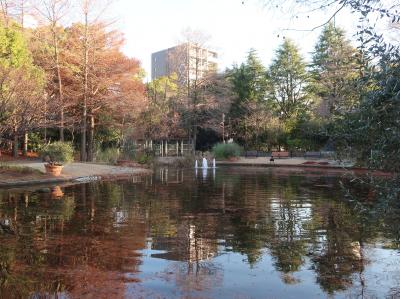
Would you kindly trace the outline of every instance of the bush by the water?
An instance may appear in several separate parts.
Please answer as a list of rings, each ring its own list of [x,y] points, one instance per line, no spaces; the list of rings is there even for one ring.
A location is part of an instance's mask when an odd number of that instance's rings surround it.
[[[149,164],[153,163],[154,156],[149,153],[145,152],[141,153],[138,153],[136,156],[136,161],[140,164]]]
[[[96,154],[96,162],[101,162],[114,165],[114,163],[115,165],[120,157],[120,150],[117,148],[113,147],[102,150],[99,150]]]
[[[136,156],[136,146],[133,142],[133,141],[130,142],[126,141],[122,147],[120,153],[121,158],[125,160],[134,160]]]
[[[226,159],[235,157],[239,157],[243,151],[243,150],[238,144],[234,143],[219,143],[213,147],[212,151],[216,159]]]
[[[41,157],[45,160],[50,160],[47,162],[62,164],[74,161],[74,151],[73,147],[71,143],[63,142],[59,142],[59,141],[47,145],[42,149],[40,153]]]

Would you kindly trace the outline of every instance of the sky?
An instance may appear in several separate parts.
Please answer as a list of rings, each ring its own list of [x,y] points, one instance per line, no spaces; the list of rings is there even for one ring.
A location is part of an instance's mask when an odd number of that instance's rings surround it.
[[[251,48],[256,49],[260,58],[267,67],[271,63],[275,51],[285,38],[292,38],[300,48],[303,55],[309,59],[314,46],[320,32],[320,28],[313,31],[297,31],[301,29],[308,30],[323,23],[329,19],[331,12],[309,12],[305,11],[294,16],[278,8],[272,9],[261,4],[261,0],[248,0],[244,2],[240,0],[116,0],[108,11],[108,15],[115,21],[114,26],[124,33],[126,42],[123,50],[127,56],[139,59],[147,74],[146,80],[150,79],[151,61],[151,53],[176,45],[182,38],[182,31],[187,28],[201,31],[210,36],[209,47],[217,51],[219,55],[219,69],[223,70],[235,63],[239,64],[245,60],[247,54]],[[348,38],[352,39],[356,30],[357,18],[347,11],[343,11],[335,17],[335,23],[346,30]]]

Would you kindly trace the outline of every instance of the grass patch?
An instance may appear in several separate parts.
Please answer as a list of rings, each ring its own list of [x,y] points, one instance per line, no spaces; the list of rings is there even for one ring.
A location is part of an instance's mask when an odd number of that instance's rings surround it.
[[[38,174],[44,174],[40,170],[24,166],[0,164],[0,174],[11,174],[9,173],[25,175]]]

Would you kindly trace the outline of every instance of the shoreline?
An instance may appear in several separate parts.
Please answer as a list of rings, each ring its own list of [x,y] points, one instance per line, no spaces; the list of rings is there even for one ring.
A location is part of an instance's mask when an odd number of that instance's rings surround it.
[[[289,163],[261,163],[256,161],[252,162],[247,159],[244,162],[242,158],[242,161],[216,161],[216,166],[237,167],[243,167],[266,168],[283,168],[289,170],[314,170],[327,171],[339,173],[369,174],[376,176],[387,177],[393,177],[394,173],[382,171],[383,170],[375,170],[347,165],[334,165],[330,164],[326,165],[315,164]],[[282,159],[277,161],[286,161]]]
[[[145,168],[131,167],[125,167],[108,165],[91,163],[72,163],[65,166],[61,176],[55,177],[46,176],[44,172],[44,163],[35,161],[33,162],[10,161],[5,165],[27,167],[37,170],[43,173],[43,177],[38,176],[38,178],[24,178],[23,176],[19,178],[3,180],[0,179],[0,188],[7,188],[40,185],[56,185],[72,183],[73,184],[85,183],[95,181],[104,181],[126,179],[150,175],[153,171]]]
[[[0,188],[7,189],[15,187],[18,188],[26,186],[28,187],[41,185],[45,186],[68,185],[79,184],[97,181],[127,180],[137,177],[148,176],[154,172],[150,169],[135,167],[125,167],[91,163],[72,163],[65,166],[65,172],[59,177],[47,177],[43,174],[44,178],[24,179],[23,177],[2,181],[0,176]],[[329,165],[294,163],[297,161],[283,160],[277,160],[282,163],[267,163],[259,161],[254,161],[254,159],[242,159],[242,161],[216,161],[216,166],[227,167],[269,168],[278,168],[288,171],[299,171],[303,172],[310,171],[315,171],[328,172],[334,174],[344,174],[349,173],[360,175],[370,174],[379,177],[391,177],[395,174],[379,170],[372,170],[364,168],[348,166],[344,166],[328,164]],[[29,167],[44,172],[44,163],[35,161],[31,162],[10,161],[7,165],[14,166]]]

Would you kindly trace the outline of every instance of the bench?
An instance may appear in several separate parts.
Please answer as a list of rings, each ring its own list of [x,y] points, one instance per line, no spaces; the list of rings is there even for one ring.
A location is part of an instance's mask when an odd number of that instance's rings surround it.
[[[289,152],[285,151],[274,151],[271,153],[271,157],[272,156],[275,158],[288,158],[289,156]]]
[[[254,157],[254,158],[258,157],[258,151],[246,151],[245,153],[245,157]]]
[[[304,154],[304,158],[321,158],[321,152],[307,152]]]

